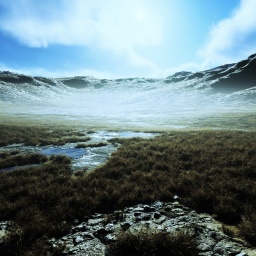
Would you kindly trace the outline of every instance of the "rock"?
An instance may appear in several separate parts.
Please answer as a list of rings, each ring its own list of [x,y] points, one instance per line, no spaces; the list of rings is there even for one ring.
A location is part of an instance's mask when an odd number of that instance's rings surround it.
[[[178,200],[180,198],[176,195],[174,195],[173,199],[176,200]]]
[[[0,224],[0,248],[4,243],[4,238],[9,231],[11,231],[12,227],[12,222],[8,221],[1,221]]]
[[[99,256],[108,255],[107,249],[107,243],[116,239],[120,232],[138,232],[144,229],[163,230],[167,232],[173,232],[184,229],[188,230],[198,240],[198,245],[199,255],[204,256],[224,256],[248,256],[245,252],[246,248],[244,244],[229,237],[222,232],[220,224],[209,215],[205,214],[198,214],[193,210],[180,204],[179,202],[165,203],[158,201],[151,205],[138,205],[134,207],[130,207],[126,208],[121,211],[117,211],[110,215],[98,214],[94,214],[85,221],[72,228],[70,233],[60,239],[51,239],[49,242],[54,246],[65,244],[66,248],[63,255],[73,255],[77,256],[88,255]],[[118,212],[122,212],[122,218],[115,218],[115,216],[119,216]],[[105,220],[110,216],[108,224]]]
[[[242,252],[243,253],[236,254],[236,256],[249,256],[247,254]]]
[[[76,245],[84,241],[84,240],[81,236],[77,236],[74,240],[74,244]]]
[[[147,205],[145,205],[144,208],[144,212],[154,212],[155,210],[155,208]]]
[[[161,216],[153,222],[157,223],[155,224],[162,224],[166,219],[166,217],[165,216]]]
[[[104,218],[91,218],[93,219],[89,219],[87,224],[91,225],[92,227],[92,225],[96,225],[103,222]]]

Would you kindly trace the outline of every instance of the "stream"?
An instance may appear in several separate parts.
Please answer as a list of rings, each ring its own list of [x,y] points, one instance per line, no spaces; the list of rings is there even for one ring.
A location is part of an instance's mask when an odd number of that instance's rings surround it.
[[[47,146],[25,146],[22,144],[14,144],[2,147],[0,147],[0,151],[7,151],[18,150],[22,153],[38,153],[49,156],[54,155],[62,155],[70,157],[73,160],[71,165],[73,170],[91,170],[102,164],[106,162],[113,152],[117,150],[118,146],[117,144],[108,143],[108,140],[115,138],[132,138],[136,137],[145,138],[149,138],[153,137],[157,135],[156,133],[150,133],[127,131],[114,132],[104,131],[97,131],[89,135],[90,139],[89,141],[85,142],[86,148],[76,148],[78,143],[68,143],[62,146],[51,145]],[[33,167],[36,165],[25,165],[21,166],[16,166],[0,169],[0,171],[12,171],[29,167]],[[95,144],[99,143],[103,144],[96,147]]]

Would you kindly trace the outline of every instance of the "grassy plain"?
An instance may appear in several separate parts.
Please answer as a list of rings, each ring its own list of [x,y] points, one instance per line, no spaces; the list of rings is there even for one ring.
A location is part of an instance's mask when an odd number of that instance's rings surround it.
[[[157,200],[172,201],[176,194],[179,198],[180,202],[200,212],[208,212],[224,223],[235,225],[239,228],[239,234],[247,239],[251,244],[256,245],[256,201],[256,133],[249,119],[246,131],[216,130],[192,130],[170,131],[151,139],[138,138],[117,140],[122,144],[105,165],[103,165],[88,173],[80,172],[74,174],[70,167],[70,160],[65,157],[57,157],[51,162],[43,156],[40,161],[46,163],[42,165],[11,172],[0,172],[0,220],[11,220],[15,222],[15,227],[12,233],[6,238],[4,250],[1,255],[46,255],[46,251],[58,256],[58,251],[51,251],[47,240],[52,237],[59,237],[67,232],[76,220],[83,220],[84,216],[97,212],[109,212],[139,203],[150,203]],[[47,126],[23,124],[0,124],[1,135],[0,140],[1,146],[13,143],[22,143],[30,145],[47,144],[61,144],[72,141],[76,142],[77,137],[87,139],[87,133],[74,128]],[[6,161],[14,158],[16,153],[6,153],[2,150],[1,155]]]

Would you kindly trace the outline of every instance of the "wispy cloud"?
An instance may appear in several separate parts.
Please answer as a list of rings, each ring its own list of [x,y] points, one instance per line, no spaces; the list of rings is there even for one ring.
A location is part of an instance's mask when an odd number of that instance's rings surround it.
[[[136,51],[136,47],[151,47],[157,46],[161,43],[163,35],[163,22],[161,16],[156,12],[151,0],[89,0],[58,0],[54,1],[50,0],[45,0],[42,2],[31,0],[22,0],[8,1],[0,0],[0,8],[2,7],[4,11],[0,18],[0,29],[18,40],[23,44],[29,47],[47,47],[51,45],[83,46],[91,49],[108,51],[123,58],[123,63],[134,68],[139,68],[138,71],[147,69],[147,72],[150,72],[154,64]]]
[[[231,15],[227,18],[220,21],[211,28],[209,35],[209,37],[204,47],[199,51],[199,55],[203,58],[204,64],[205,66],[209,65],[211,66],[240,60],[251,54],[256,52],[256,0],[241,0],[239,7],[235,9]]]
[[[36,68],[38,67],[32,68],[26,68],[22,67],[18,68],[14,68],[6,65],[4,63],[0,63],[0,70],[5,71],[9,71],[14,73],[23,74],[31,76],[40,76],[54,78],[68,77],[81,76],[91,76],[96,78],[109,79],[119,78],[119,76],[118,75],[107,72],[97,70],[93,69],[82,69],[69,70],[71,69],[65,70],[56,68],[55,70],[50,70],[46,68]]]
[[[11,34],[25,44],[34,47],[46,47],[50,44],[77,45],[94,46],[104,47],[112,49],[138,45],[142,46],[149,45],[155,45],[159,43],[161,39],[161,19],[146,0],[125,0],[121,1],[115,0],[89,0],[85,1],[81,0],[60,0],[54,1],[46,0],[41,3],[31,0],[16,0],[14,1],[1,1],[0,4],[5,8],[5,14],[0,19],[0,28]]]

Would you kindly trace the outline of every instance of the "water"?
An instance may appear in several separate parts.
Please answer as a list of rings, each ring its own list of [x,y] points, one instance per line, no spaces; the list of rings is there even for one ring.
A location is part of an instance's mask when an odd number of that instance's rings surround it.
[[[46,148],[41,150],[40,152],[41,154],[50,156],[51,155],[62,155],[70,157],[74,159],[78,159],[84,155],[88,153],[85,149],[81,148],[65,148],[53,147],[49,147],[51,148]]]
[[[42,146],[44,147],[36,146],[24,146],[21,144],[17,144],[9,145],[4,147],[0,147],[0,151],[6,151],[19,150],[21,154],[32,153],[40,153],[47,156],[56,155],[62,155],[70,157],[72,160],[71,165],[73,170],[90,170],[106,162],[113,152],[117,151],[117,146],[110,143],[107,141],[113,138],[134,138],[132,137],[150,138],[158,135],[154,133],[150,133],[127,131],[114,132],[104,131],[97,131],[90,134],[90,140],[85,143],[87,147],[85,148],[76,148],[76,143],[69,143],[63,146]],[[17,166],[1,169],[0,171],[12,171],[29,167],[40,166],[38,165],[27,165],[23,166]],[[90,144],[95,144],[103,142],[107,145],[97,147],[93,146],[90,146]]]
[[[40,153],[47,155],[64,155],[72,158],[72,165],[73,169],[84,169],[89,170],[94,168],[106,162],[111,155],[118,147],[109,143],[108,144],[108,140],[115,138],[131,138],[135,137],[148,138],[153,137],[157,134],[151,133],[127,131],[113,132],[105,131],[98,131],[90,134],[90,141],[86,142],[87,148],[76,148],[74,143],[67,144],[61,147],[47,147],[40,150]],[[103,142],[108,145],[97,147],[90,147],[90,144],[96,144]]]

